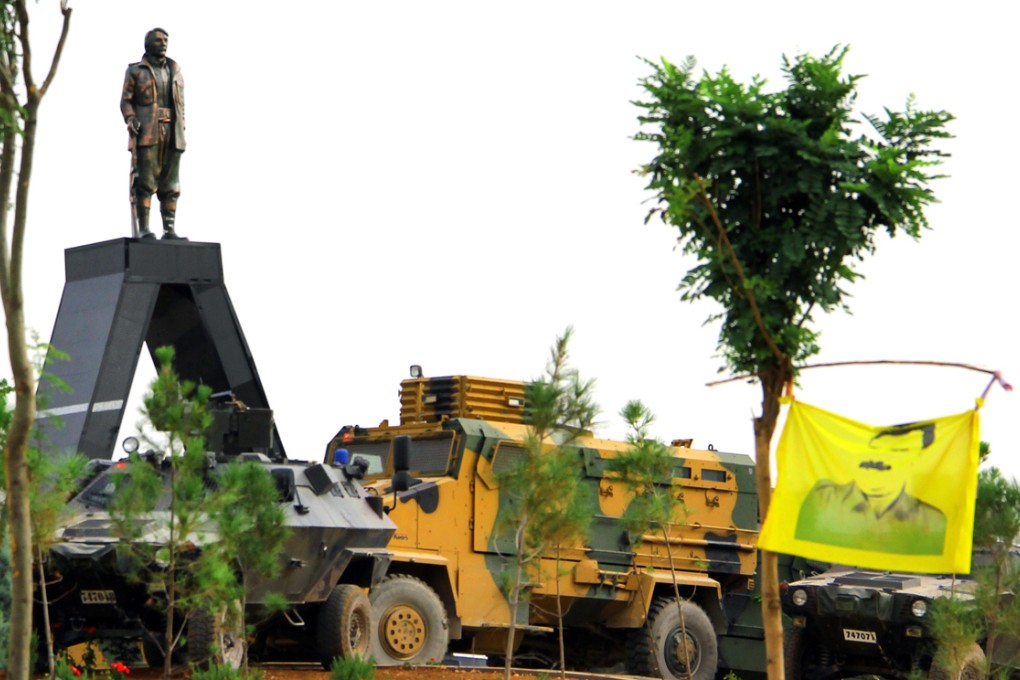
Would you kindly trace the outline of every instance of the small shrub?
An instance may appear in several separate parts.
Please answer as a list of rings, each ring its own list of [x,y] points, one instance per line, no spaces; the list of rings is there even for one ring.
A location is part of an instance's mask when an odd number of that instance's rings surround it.
[[[374,659],[370,657],[366,658],[353,653],[350,657],[335,657],[330,667],[330,680],[374,680],[376,671]]]
[[[216,663],[209,663],[199,667],[192,667],[191,680],[259,680],[262,676],[261,672],[251,670],[246,673],[240,669]]]
[[[88,670],[82,670],[72,664],[66,655],[62,654],[56,659],[55,666],[55,676],[57,680],[88,680],[89,676]]]

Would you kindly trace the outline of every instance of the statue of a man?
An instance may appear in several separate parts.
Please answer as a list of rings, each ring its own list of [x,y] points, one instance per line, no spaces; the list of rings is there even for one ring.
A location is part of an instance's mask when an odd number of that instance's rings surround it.
[[[129,134],[129,149],[132,153],[131,197],[133,206],[134,237],[155,238],[148,225],[151,196],[155,192],[159,200],[165,240],[181,238],[174,230],[176,204],[180,193],[179,180],[180,158],[185,149],[185,112],[183,75],[179,65],[167,57],[168,32],[161,28],[154,28],[145,35],[145,53],[141,61],[131,64],[126,71],[120,106]]]

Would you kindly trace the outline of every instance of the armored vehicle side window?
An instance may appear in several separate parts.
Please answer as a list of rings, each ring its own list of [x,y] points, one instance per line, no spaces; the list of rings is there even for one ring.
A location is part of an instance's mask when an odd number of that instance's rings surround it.
[[[82,492],[79,497],[80,501],[89,507],[102,508],[107,507],[115,491],[116,485],[115,475],[125,474],[122,472],[115,472],[112,470],[107,470],[94,479]]]
[[[702,478],[704,481],[719,482],[726,482],[726,472],[723,470],[715,470],[706,468],[702,470]]]

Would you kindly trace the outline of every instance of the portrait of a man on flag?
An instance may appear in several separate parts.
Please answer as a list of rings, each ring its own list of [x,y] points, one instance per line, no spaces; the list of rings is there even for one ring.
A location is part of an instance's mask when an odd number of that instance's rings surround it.
[[[887,427],[871,426],[792,400],[777,452],[778,477],[775,493],[761,536],[760,545],[766,549],[862,567],[940,573],[969,571],[979,446],[978,411]]]

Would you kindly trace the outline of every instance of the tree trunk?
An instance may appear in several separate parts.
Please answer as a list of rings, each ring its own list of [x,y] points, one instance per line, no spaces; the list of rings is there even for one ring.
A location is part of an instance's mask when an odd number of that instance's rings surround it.
[[[7,499],[10,521],[12,595],[8,669],[9,680],[28,680],[31,676],[31,656],[33,556],[29,493],[29,478],[26,454],[36,409],[34,372],[28,353],[25,333],[23,293],[21,279],[21,257],[31,175],[38,102],[25,106],[25,119],[15,203],[15,221],[9,262],[4,262],[4,275],[0,277],[8,337],[9,356],[14,382],[15,406],[8,432],[5,459],[7,467]]]
[[[13,4],[17,18],[17,33],[9,23],[4,25],[12,41],[16,36],[21,48],[20,56],[10,43],[0,59],[3,75],[0,79],[0,96],[5,111],[12,113],[20,107],[23,121],[22,142],[14,204],[14,221],[8,246],[7,220],[15,150],[13,131],[6,133],[3,145],[3,167],[0,172],[0,291],[6,316],[10,364],[14,382],[15,406],[8,432],[5,459],[7,470],[7,499],[10,527],[12,594],[8,670],[9,680],[29,680],[31,676],[31,656],[33,557],[28,474],[26,453],[36,414],[34,371],[28,354],[25,332],[22,274],[23,256],[39,104],[55,74],[68,31],[71,11],[64,2],[61,7],[64,21],[49,73],[42,85],[38,87],[32,78],[28,12],[25,0],[18,0]],[[19,59],[26,100],[23,107],[17,106],[16,63]]]
[[[780,407],[779,400],[790,373],[785,367],[775,367],[760,376],[763,398],[761,416],[754,420],[756,467],[756,483],[759,506],[759,520],[764,521],[770,504],[772,491],[770,450],[772,437],[777,423]],[[769,680],[784,680],[783,649],[781,609],[779,599],[777,554],[762,550],[760,554],[760,583],[762,598],[762,617],[766,646],[766,672]]]
[[[32,366],[28,356],[25,340],[23,314],[21,301],[9,301],[5,292],[4,298],[9,338],[10,360],[14,377],[16,401],[12,420],[8,431],[5,458],[7,470],[7,502],[10,526],[11,558],[11,598],[8,676],[11,680],[28,680],[31,676],[31,653],[33,566],[32,534],[29,501],[29,478],[26,456],[30,433],[35,417],[34,383]]]
[[[29,501],[29,479],[25,454],[29,431],[34,418],[34,399],[30,389],[23,390],[16,375],[21,371],[14,369],[17,395],[15,410],[8,434],[8,444],[5,456],[7,471],[7,503],[9,516],[11,555],[11,602],[7,674],[10,680],[28,680],[31,676],[32,584],[32,543]],[[8,328],[13,323],[8,314]],[[31,376],[31,368],[29,364],[27,373]],[[12,355],[12,370],[15,361]],[[22,395],[27,390],[27,399]]]
[[[516,552],[514,556],[514,572],[513,579],[510,583],[510,597],[507,603],[510,607],[510,624],[507,628],[507,639],[504,656],[505,660],[503,671],[503,680],[510,680],[510,670],[513,666],[513,646],[514,639],[517,635],[517,608],[520,602],[521,581],[524,577],[524,535],[527,525],[526,517],[517,529],[514,540],[514,545]]]

